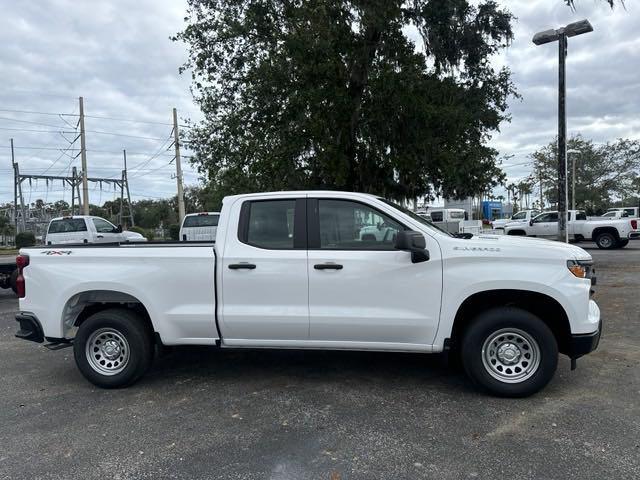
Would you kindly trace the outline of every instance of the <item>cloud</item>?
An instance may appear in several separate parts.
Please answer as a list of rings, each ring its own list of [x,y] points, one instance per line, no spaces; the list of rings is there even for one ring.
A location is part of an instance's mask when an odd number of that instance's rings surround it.
[[[180,118],[201,118],[189,92],[190,76],[178,75],[178,69],[187,57],[185,47],[168,39],[183,27],[186,2],[169,0],[81,2],[65,0],[48,0],[39,2],[7,2],[3,7],[4,26],[0,31],[0,71],[4,72],[0,91],[0,153],[6,160],[9,156],[9,138],[14,138],[16,158],[22,173],[67,174],[73,165],[80,169],[80,158],[70,158],[79,153],[77,149],[61,153],[69,144],[59,131],[70,141],[75,137],[74,130],[65,121],[75,126],[77,116],[40,115],[6,111],[16,110],[78,114],[78,96],[83,96],[86,116],[88,171],[90,176],[120,177],[122,166],[122,149],[127,149],[128,167],[140,166],[130,172],[130,188],[135,198],[172,196],[176,192],[175,169],[170,139],[172,108],[177,107]],[[58,184],[48,185],[41,181],[25,188],[25,196],[50,200],[71,196]],[[0,167],[0,202],[13,199],[13,177],[10,161]],[[113,194],[106,185],[90,184],[91,203],[108,200]],[[185,185],[197,183],[197,174],[185,158],[183,165]],[[93,117],[106,117],[135,120],[126,122]],[[183,149],[182,154],[188,156],[189,152]]]
[[[168,39],[183,27],[186,0],[120,0],[81,2],[68,0],[42,0],[38,2],[4,2],[0,57],[0,110],[77,113],[77,97],[83,95],[85,102],[89,174],[93,176],[120,176],[123,148],[127,148],[129,167],[139,167],[130,173],[133,198],[172,196],[176,190],[171,150],[165,151],[171,129],[171,108],[176,107],[181,117],[201,118],[190,96],[190,75],[178,75],[178,67],[186,60],[186,47]],[[611,10],[604,0],[577,0],[575,12],[559,0],[513,0],[503,3],[516,17],[514,43],[495,59],[495,67],[508,66],[523,100],[510,100],[511,123],[505,123],[490,142],[504,155],[509,155],[507,173],[512,180],[528,175],[527,155],[552,140],[557,130],[557,48],[555,43],[537,47],[530,43],[533,33],[589,17],[596,31],[570,40],[567,67],[568,133],[581,133],[599,143],[620,137],[639,138],[640,84],[640,34],[637,29],[639,6],[633,1]],[[0,202],[13,200],[12,170],[9,159],[9,138],[13,136],[21,172],[63,174],[81,162],[60,152],[69,144],[57,131],[73,131],[62,119],[73,124],[78,118],[0,111],[0,155],[5,159],[0,168]],[[54,200],[64,196],[60,185],[47,186],[41,182],[24,191],[28,197]],[[107,199],[114,193],[95,186],[90,195],[92,203]],[[185,159],[183,163],[186,185],[197,183],[196,173]],[[141,123],[91,118],[97,116],[159,123]],[[121,133],[129,137],[94,132]]]
[[[564,25],[587,17],[595,28],[593,32],[569,39],[567,62],[567,129],[569,134],[580,133],[598,143],[614,140],[619,137],[640,138],[640,126],[637,115],[640,105],[638,67],[640,63],[640,33],[638,29],[638,4],[626,2],[626,9],[619,6],[611,10],[605,1],[577,0],[575,12],[566,7],[562,1],[534,1],[518,0],[508,2],[508,8],[518,19],[515,25],[515,41],[495,61],[496,65],[507,65],[513,73],[513,80],[523,98],[519,101],[512,101],[510,107],[512,122],[502,126],[500,133],[494,136],[492,143],[502,154],[514,156],[505,163],[518,165],[505,170],[512,181],[529,175],[530,166],[524,165],[530,153],[553,140],[557,132],[557,80],[558,50],[557,42],[536,47],[530,40],[535,32]]]

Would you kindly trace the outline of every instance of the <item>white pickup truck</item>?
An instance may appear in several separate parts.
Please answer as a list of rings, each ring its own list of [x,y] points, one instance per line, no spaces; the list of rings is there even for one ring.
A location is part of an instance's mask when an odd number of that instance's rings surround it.
[[[512,217],[504,219],[496,219],[491,222],[492,227],[494,230],[503,229],[507,224],[520,223],[527,223],[534,217],[541,213],[537,210],[521,210],[513,215]]]
[[[122,387],[137,381],[151,365],[156,345],[209,345],[224,348],[280,348],[364,350],[431,353],[442,352],[459,355],[470,379],[491,393],[504,396],[525,396],[540,390],[555,374],[559,351],[574,360],[597,348],[601,330],[599,307],[590,299],[593,273],[591,255],[576,246],[497,235],[454,237],[403,207],[372,195],[343,192],[307,191],[239,195],[224,198],[215,244],[186,243],[58,246],[23,248],[18,257],[19,338],[48,343],[53,350],[72,344],[77,365],[87,379],[100,387]],[[394,235],[361,235],[361,231],[382,225]]]
[[[601,218],[587,219],[585,211],[575,210],[568,210],[568,216],[567,229],[569,238],[575,241],[590,240],[594,241],[599,248],[603,249],[624,248],[631,240],[640,238],[640,230],[638,230],[638,219],[620,218]],[[527,223],[507,224],[504,228],[505,235],[527,236],[557,239],[558,233],[558,211],[549,211],[536,216]]]

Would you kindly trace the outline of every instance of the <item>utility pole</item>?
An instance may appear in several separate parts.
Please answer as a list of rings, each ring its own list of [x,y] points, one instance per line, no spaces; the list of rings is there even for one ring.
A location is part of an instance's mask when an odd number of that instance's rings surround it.
[[[135,226],[134,218],[133,213],[127,176],[127,163],[126,150],[123,149],[123,154],[124,168],[122,171],[122,177],[120,185],[121,189],[120,202],[120,210],[119,221],[120,225],[123,225],[123,218],[128,217],[130,222],[130,226]],[[129,212],[129,216],[125,216],[123,212],[124,195],[126,189],[127,200],[127,204]]]
[[[174,140],[175,154],[176,170],[177,190],[178,210],[179,216],[178,223],[181,224],[185,215],[185,211],[183,187],[183,182],[181,166],[181,162],[179,144],[179,134],[176,108],[173,108],[173,124]]]
[[[18,198],[18,186],[17,182],[18,180],[18,176],[16,170],[16,166],[14,152],[13,138],[10,139],[11,151],[11,156],[12,164],[14,175],[14,224],[17,233],[18,217],[18,208],[17,204]]]
[[[83,215],[89,215],[89,199],[88,194],[87,167],[86,150],[85,133],[84,116],[83,97],[79,97],[79,119],[80,129],[81,151],[82,179],[82,199]]]
[[[540,209],[543,210],[544,208],[543,189],[543,180],[542,171],[540,171],[540,179],[539,177],[540,183]]]

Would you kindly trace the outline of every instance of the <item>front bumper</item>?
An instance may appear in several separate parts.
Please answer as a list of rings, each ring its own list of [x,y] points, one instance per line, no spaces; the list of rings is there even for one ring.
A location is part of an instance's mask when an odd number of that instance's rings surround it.
[[[597,349],[602,333],[602,320],[600,320],[598,324],[598,329],[594,332],[586,334],[572,334],[569,340],[569,358],[576,359]]]
[[[32,341],[39,343],[43,343],[45,339],[42,327],[38,319],[33,314],[25,313],[18,313],[16,316],[16,320],[19,324],[20,328],[18,332],[16,332],[15,336],[22,339]]]

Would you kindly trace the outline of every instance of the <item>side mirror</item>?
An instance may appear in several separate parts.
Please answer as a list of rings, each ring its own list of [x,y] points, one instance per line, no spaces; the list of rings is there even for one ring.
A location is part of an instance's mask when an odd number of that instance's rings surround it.
[[[394,246],[396,249],[410,252],[412,263],[418,263],[426,261],[430,258],[428,250],[426,250],[426,241],[424,237],[421,233],[414,231],[399,231],[396,235]]]
[[[529,222],[529,226],[533,226],[534,222],[532,218]]]
[[[122,233],[122,225],[118,225],[115,230],[115,233]]]

